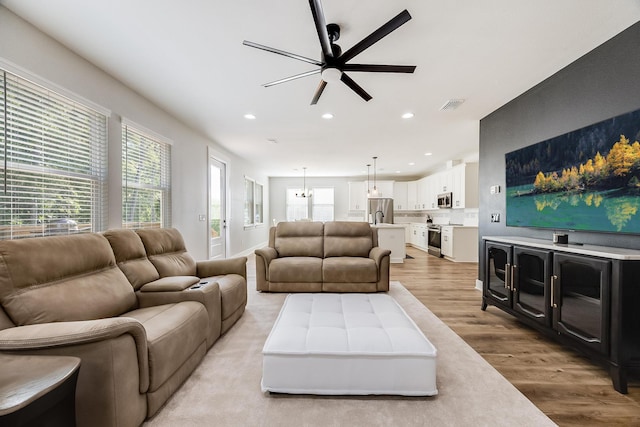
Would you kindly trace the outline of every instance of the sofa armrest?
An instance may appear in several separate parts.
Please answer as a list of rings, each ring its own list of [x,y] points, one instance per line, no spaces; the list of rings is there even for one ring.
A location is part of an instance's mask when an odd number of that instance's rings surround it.
[[[0,351],[12,352],[21,351],[33,351],[56,348],[79,346],[86,344],[112,339],[127,334],[131,335],[135,343],[137,354],[140,383],[140,393],[145,393],[149,385],[148,351],[146,333],[141,323],[134,319],[122,317],[82,321],[59,322],[29,325],[9,328],[0,331]],[[68,355],[73,355],[71,351]]]
[[[242,276],[246,280],[247,276],[246,269],[247,257],[237,257],[235,258],[216,260],[204,260],[196,262],[197,270],[197,274],[200,278],[224,275],[229,274],[237,274]]]
[[[369,254],[369,258],[374,259],[376,263],[377,266],[380,267],[381,263],[385,256],[390,256],[391,251],[387,249],[384,249],[380,247],[374,247],[370,250]]]
[[[278,253],[275,248],[267,246],[269,247],[260,248],[255,250],[256,270],[256,290],[261,291],[269,291],[269,268],[270,262],[278,257]]]

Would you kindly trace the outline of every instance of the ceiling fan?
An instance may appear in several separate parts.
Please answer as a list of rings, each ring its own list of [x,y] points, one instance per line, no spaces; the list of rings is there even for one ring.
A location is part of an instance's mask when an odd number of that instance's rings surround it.
[[[326,24],[320,0],[309,0],[311,10],[320,42],[322,60],[316,60],[292,53],[245,40],[244,45],[274,53],[315,65],[321,68],[263,84],[265,88],[315,74],[321,74],[321,80],[310,103],[315,106],[328,83],[341,81],[366,101],[373,99],[365,90],[346,74],[346,72],[374,72],[413,73],[417,66],[400,65],[348,64],[347,62],[395,30],[411,19],[409,12],[405,9],[393,18],[342,54],[341,47],[334,43],[340,38],[340,26],[334,23]]]

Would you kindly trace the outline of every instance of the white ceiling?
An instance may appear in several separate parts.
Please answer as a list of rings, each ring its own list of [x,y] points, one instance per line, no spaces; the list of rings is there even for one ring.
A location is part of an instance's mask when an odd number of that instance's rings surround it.
[[[366,103],[342,83],[328,85],[317,106],[309,105],[320,78],[318,74],[264,89],[261,84],[314,69],[313,65],[241,45],[244,39],[320,60],[320,46],[307,0],[121,0],[99,1],[75,0],[0,0],[1,4],[219,144],[261,167],[268,176],[299,176],[304,165],[308,176],[361,176],[373,156],[378,156],[378,174],[413,177],[443,168],[447,159],[477,159],[479,120],[640,19],[640,0],[323,0],[326,21],[342,25],[340,44],[344,51],[406,8],[414,18],[349,62],[354,63],[417,65],[415,74],[349,73],[374,98]],[[453,97],[467,100],[456,111],[440,111],[440,106]],[[416,117],[407,121],[399,116],[412,111]],[[326,111],[334,114],[332,121],[320,118]],[[255,114],[255,121],[242,118],[245,113]]]

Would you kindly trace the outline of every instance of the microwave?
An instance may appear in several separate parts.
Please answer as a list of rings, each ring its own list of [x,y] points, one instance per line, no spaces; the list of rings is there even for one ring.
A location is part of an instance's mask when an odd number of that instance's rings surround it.
[[[437,198],[437,204],[438,208],[451,208],[452,206],[452,194],[453,193],[449,192],[447,193],[443,193],[438,195]]]

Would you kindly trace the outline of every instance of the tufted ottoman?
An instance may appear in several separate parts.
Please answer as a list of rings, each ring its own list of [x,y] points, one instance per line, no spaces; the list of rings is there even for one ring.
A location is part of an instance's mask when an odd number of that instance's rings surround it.
[[[386,294],[302,294],[289,294],[263,348],[263,368],[262,391],[301,394],[346,395],[388,394],[414,396],[437,395],[436,380],[436,350],[393,298]]]

